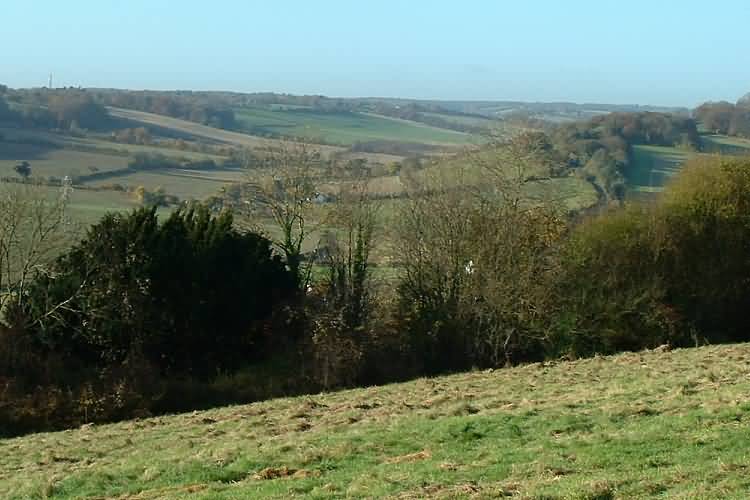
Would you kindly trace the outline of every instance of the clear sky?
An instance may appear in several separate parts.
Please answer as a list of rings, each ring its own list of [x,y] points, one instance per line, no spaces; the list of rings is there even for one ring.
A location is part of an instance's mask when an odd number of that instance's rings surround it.
[[[49,72],[54,72],[55,86],[72,85],[142,89],[195,89],[284,92],[349,97],[355,96],[631,103],[693,106],[705,100],[733,100],[750,91],[750,0],[369,0],[2,0],[0,6],[3,40],[0,55],[0,82],[14,87],[45,86]]]

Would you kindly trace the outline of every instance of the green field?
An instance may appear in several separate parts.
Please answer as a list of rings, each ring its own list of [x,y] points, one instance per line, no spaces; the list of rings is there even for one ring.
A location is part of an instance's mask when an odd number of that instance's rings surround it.
[[[0,142],[0,177],[18,177],[13,168],[22,160],[31,163],[32,177],[41,178],[88,175],[97,172],[122,172],[136,153],[151,153],[184,160],[211,160],[222,162],[225,158],[214,155],[154,146],[119,144],[93,137],[75,137],[32,129],[1,129],[0,133],[12,142]],[[209,170],[166,169],[155,171],[129,173],[125,175],[114,175],[96,180],[88,181],[74,191],[70,205],[70,214],[77,222],[88,223],[93,222],[106,212],[133,208],[137,205],[133,197],[127,193],[111,190],[89,191],[88,187],[100,188],[117,184],[130,188],[142,185],[149,189],[164,187],[167,192],[183,199],[201,199],[217,193],[220,188],[242,179],[244,172],[237,170]],[[54,196],[59,192],[59,188],[49,187],[48,191]]]
[[[445,121],[461,125],[491,128],[500,124],[500,122],[486,117],[476,116],[470,116],[442,113],[426,112],[422,114],[428,117],[440,118]]]
[[[650,146],[640,146],[632,146],[632,158],[627,174],[627,179],[630,189],[638,193],[653,193],[660,192],[668,181],[679,171],[684,163],[693,153],[672,147]]]
[[[359,141],[370,141],[379,140],[417,143],[435,145],[465,145],[474,142],[471,135],[421,124],[372,114],[348,112],[330,113],[307,110],[248,108],[235,109],[236,118],[247,131],[258,134],[266,133],[290,137],[303,137],[309,140],[347,146]]]
[[[630,188],[637,193],[658,193],[681,168],[688,159],[697,155],[701,154],[673,147],[649,146],[637,145],[632,147],[632,158],[627,177]],[[750,140],[717,135],[702,135],[701,138],[703,154],[750,155]]]
[[[94,152],[85,152],[66,149],[54,149],[34,145],[13,143],[0,146],[0,177],[17,176],[13,168],[23,159],[30,163],[33,177],[57,177],[85,175],[92,173],[91,167],[103,172],[123,169],[127,167],[130,157],[125,156]]]
[[[701,137],[704,151],[711,153],[716,153],[738,155],[745,155],[750,154],[750,139],[747,139],[717,135],[705,135]]]
[[[157,154],[190,160],[210,160],[221,161],[224,157],[205,153],[179,150],[162,147],[157,144],[151,145],[138,145],[118,143],[106,140],[105,133],[90,137],[77,137],[64,135],[33,129],[16,129],[0,128],[0,132],[5,138],[23,144],[5,143],[0,143],[0,155],[7,156],[12,150],[13,146],[19,147],[32,145],[38,148],[55,149],[64,149],[87,152],[93,151],[102,154],[117,156],[131,156],[137,153],[144,153]],[[8,154],[4,153],[5,149],[9,151]]]
[[[586,180],[575,177],[564,177],[562,178],[551,178],[551,179],[528,184],[526,191],[528,198],[543,203],[556,203],[566,210],[579,210],[589,208],[595,205],[598,201],[598,193],[594,186]]]
[[[109,191],[90,191],[79,189],[74,191],[71,197],[69,208],[71,216],[77,222],[83,224],[92,224],[98,221],[105,213],[130,210],[138,206],[136,202],[126,193],[121,193]]]
[[[555,499],[674,498],[746,499],[750,486],[747,424],[750,419],[750,344],[657,352],[632,353],[570,362],[553,362],[487,372],[476,372],[337,393],[267,401],[254,404],[35,435],[0,441],[0,497],[7,499],[65,498],[198,499],[281,498],[493,498],[505,496]]]
[[[151,171],[139,171],[126,175],[88,182],[87,185],[98,187],[108,186],[116,183],[131,188],[143,186],[149,189],[155,189],[160,186],[169,194],[178,196],[182,200],[194,199],[201,200],[209,196],[217,194],[222,187],[242,180],[244,173],[239,170],[197,171],[178,169],[163,169]]]
[[[68,206],[68,215],[76,224],[84,225],[95,223],[107,212],[129,210],[138,206],[134,199],[127,193],[112,191],[96,191],[85,189],[75,188],[70,195]],[[38,188],[51,199],[57,199],[61,194],[61,188],[42,186]],[[19,187],[15,184],[11,184],[10,188]]]
[[[186,160],[213,160],[217,162],[224,161],[223,157],[208,154],[151,146],[120,144],[94,138],[80,138],[34,130],[12,129],[0,129],[0,134],[14,142],[0,142],[0,177],[16,177],[14,167],[21,161],[29,161],[32,170],[31,175],[38,178],[73,176],[83,176],[98,172],[111,172],[125,169],[134,155],[138,153],[160,154],[168,157]],[[103,184],[114,182],[107,180]]]

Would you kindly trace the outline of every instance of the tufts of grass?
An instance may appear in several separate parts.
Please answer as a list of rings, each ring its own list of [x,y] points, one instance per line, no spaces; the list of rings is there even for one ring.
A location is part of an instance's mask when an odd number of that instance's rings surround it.
[[[745,498],[750,486],[747,431],[750,409],[746,397],[750,390],[750,344],[657,352],[633,353],[568,362],[535,364],[504,370],[468,373],[404,383],[153,418],[0,441],[0,498],[47,498],[359,498],[494,498],[513,495],[523,498]]]

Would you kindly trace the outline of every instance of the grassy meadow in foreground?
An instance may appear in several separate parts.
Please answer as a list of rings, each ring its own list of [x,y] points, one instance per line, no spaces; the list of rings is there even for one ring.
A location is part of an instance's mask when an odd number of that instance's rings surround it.
[[[0,497],[9,499],[48,498],[312,498],[390,497],[397,498],[494,498],[508,494],[524,498],[746,498],[750,489],[750,442],[747,431],[750,418],[750,348],[749,344],[624,354],[569,362],[536,364],[491,372],[478,372],[329,394],[276,400],[247,405],[30,436],[0,441]]]

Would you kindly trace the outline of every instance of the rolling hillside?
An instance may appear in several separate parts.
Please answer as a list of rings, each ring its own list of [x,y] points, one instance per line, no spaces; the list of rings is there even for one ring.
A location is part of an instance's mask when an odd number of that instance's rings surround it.
[[[282,109],[240,108],[235,110],[237,119],[248,133],[277,135],[296,138],[303,137],[311,141],[348,146],[356,142],[379,141],[389,141],[449,146],[471,144],[474,139],[468,134],[434,127],[411,121],[398,119],[374,114],[357,112],[325,112],[308,109]]]
[[[263,138],[242,133],[224,130],[188,121],[161,115],[126,109],[116,108],[108,108],[112,116],[131,122],[148,126],[161,128],[181,133],[187,136],[220,143],[224,143],[242,147],[251,148],[266,147],[278,144],[277,140]],[[329,146],[320,146],[322,152],[330,152],[340,149]]]
[[[504,370],[471,373],[322,395],[275,400],[253,404],[35,435],[0,441],[0,497],[10,499],[50,498],[207,499],[254,498],[493,498],[512,495],[522,498],[746,498],[750,487],[747,427],[750,417],[750,345],[729,345],[670,351],[660,350],[575,361],[536,364]]]
[[[684,163],[692,157],[703,154],[750,155],[750,140],[717,135],[701,135],[701,141],[702,153],[671,147],[635,145],[632,149],[632,163],[627,180],[632,190],[637,194],[658,193],[681,168]]]

